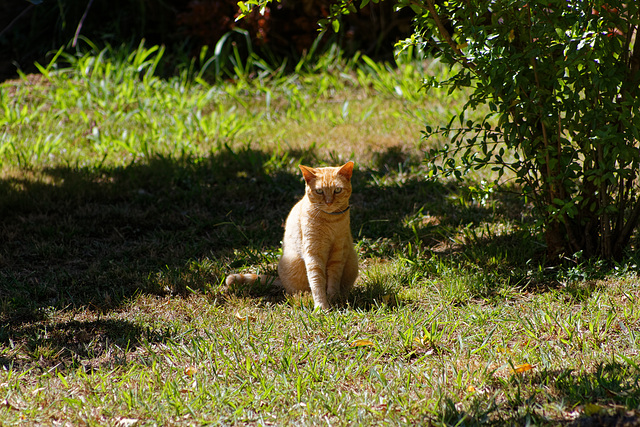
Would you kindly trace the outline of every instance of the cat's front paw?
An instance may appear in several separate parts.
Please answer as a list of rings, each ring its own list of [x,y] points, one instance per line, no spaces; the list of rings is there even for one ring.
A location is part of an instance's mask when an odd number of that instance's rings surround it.
[[[315,301],[314,304],[314,310],[317,311],[321,310],[325,311],[329,311],[330,307],[329,303],[326,301]]]

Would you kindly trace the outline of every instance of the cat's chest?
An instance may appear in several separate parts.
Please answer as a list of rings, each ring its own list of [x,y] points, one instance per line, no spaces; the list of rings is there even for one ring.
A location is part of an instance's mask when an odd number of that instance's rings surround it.
[[[337,218],[321,219],[309,217],[307,218],[302,218],[301,224],[301,233],[304,240],[312,240],[330,242],[347,238],[349,231],[349,218]]]

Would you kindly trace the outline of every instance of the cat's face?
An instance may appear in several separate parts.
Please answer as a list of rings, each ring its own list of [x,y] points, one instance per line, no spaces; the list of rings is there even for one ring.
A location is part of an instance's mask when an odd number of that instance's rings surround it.
[[[344,165],[337,167],[311,168],[306,166],[300,165],[306,184],[306,195],[313,205],[324,212],[331,213],[339,212],[345,210],[349,205],[349,200],[352,190],[351,183],[351,179],[354,163],[350,161]]]

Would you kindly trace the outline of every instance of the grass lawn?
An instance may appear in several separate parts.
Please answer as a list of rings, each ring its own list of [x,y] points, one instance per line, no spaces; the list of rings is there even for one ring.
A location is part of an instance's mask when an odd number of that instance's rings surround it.
[[[531,207],[508,190],[477,192],[491,172],[478,171],[463,184],[432,176],[423,161],[425,150],[447,142],[420,138],[425,125],[445,124],[465,102],[461,95],[420,91],[422,77],[446,72],[438,63],[406,59],[394,69],[362,57],[348,61],[332,50],[314,63],[301,61],[296,74],[236,62],[237,77],[210,84],[188,69],[165,81],[154,76],[162,52],[141,47],[131,53],[110,49],[75,59],[65,68],[42,67],[43,74],[0,83],[0,425],[344,425],[640,425],[640,287],[634,251],[623,263],[612,265],[568,257],[564,266],[548,265]],[[348,301],[328,312],[315,312],[309,295],[288,296],[261,286],[223,290],[225,274],[243,271],[275,272],[286,215],[304,191],[297,164],[333,165],[354,159],[352,225],[362,272]]]

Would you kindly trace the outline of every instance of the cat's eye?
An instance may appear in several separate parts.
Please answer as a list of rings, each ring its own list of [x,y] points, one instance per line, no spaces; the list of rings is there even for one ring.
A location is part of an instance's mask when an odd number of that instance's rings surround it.
[[[339,193],[343,190],[342,189],[341,187],[337,187],[334,189],[334,193]]]
[[[323,194],[323,189],[319,188],[314,191],[318,194]]]

